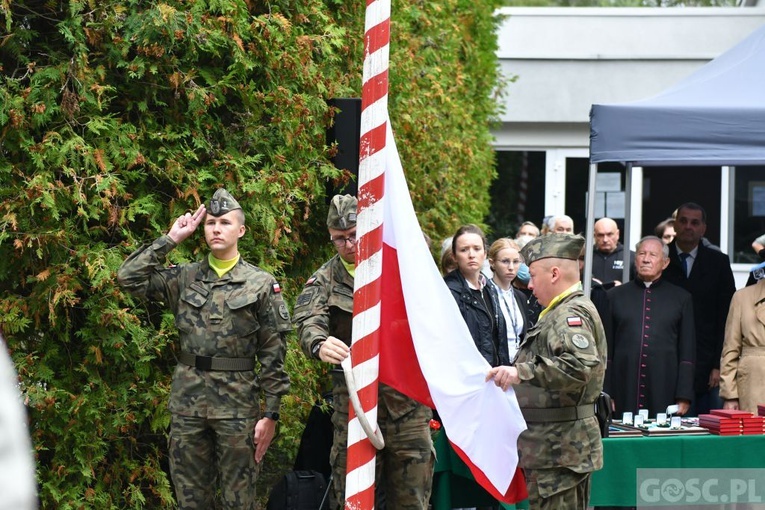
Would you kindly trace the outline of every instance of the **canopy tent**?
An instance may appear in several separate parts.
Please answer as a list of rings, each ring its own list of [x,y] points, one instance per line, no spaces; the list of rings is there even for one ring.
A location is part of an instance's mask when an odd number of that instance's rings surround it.
[[[732,48],[708,63],[674,86],[650,98],[624,104],[593,104],[590,115],[590,176],[587,215],[587,237],[593,232],[597,168],[599,162],[621,162],[627,165],[626,211],[630,210],[630,187],[632,166],[725,166],[765,164],[765,25]],[[592,241],[588,239],[588,253],[584,282],[588,291],[591,275],[591,259]],[[625,230],[629,232],[629,214],[625,219]],[[625,279],[630,265],[625,261]]]
[[[604,162],[630,162],[637,166],[704,165],[752,165],[765,163],[765,25],[734,47],[708,63],[676,85],[653,97],[630,103],[621,104],[593,105],[591,111],[590,159],[593,164]]]

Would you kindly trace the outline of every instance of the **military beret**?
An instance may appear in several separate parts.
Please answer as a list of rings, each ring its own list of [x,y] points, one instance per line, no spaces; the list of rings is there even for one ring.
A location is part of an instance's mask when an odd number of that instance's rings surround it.
[[[240,205],[231,195],[228,191],[223,188],[219,188],[214,194],[210,201],[209,206],[207,209],[207,213],[215,217],[220,217],[234,210],[243,209]]]
[[[556,258],[577,260],[585,243],[585,239],[580,235],[564,234],[553,233],[547,235],[535,238],[531,240],[524,246],[520,252],[526,264],[531,265],[534,261],[546,258]]]
[[[330,202],[327,223],[328,228],[339,230],[347,230],[356,226],[357,216],[357,199],[350,195],[335,195]]]

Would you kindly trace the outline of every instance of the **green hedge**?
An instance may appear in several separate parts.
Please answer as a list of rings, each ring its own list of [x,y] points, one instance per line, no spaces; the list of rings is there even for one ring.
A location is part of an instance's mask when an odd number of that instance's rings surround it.
[[[173,495],[166,467],[167,399],[176,339],[172,318],[158,306],[133,300],[116,286],[115,271],[133,249],[167,231],[175,216],[198,205],[223,184],[239,197],[247,215],[248,231],[240,246],[244,257],[277,275],[291,304],[308,276],[331,252],[324,225],[327,181],[342,185],[350,176],[332,166],[324,135],[335,113],[326,106],[328,98],[360,95],[365,3],[330,0],[257,0],[48,2],[5,0],[0,7],[0,319],[28,404],[43,509],[173,508]],[[500,80],[496,68],[493,11],[500,1],[401,1],[393,4],[390,109],[399,148],[424,230],[435,240],[447,236],[462,222],[482,222],[489,204],[488,189],[495,173],[488,125],[498,114],[494,95]],[[266,458],[259,486],[263,497],[275,478],[291,465],[306,414],[326,383],[322,368],[304,358],[291,337],[287,362],[294,389],[285,401],[278,440]],[[200,234],[171,253],[172,262],[192,261],[206,251]]]

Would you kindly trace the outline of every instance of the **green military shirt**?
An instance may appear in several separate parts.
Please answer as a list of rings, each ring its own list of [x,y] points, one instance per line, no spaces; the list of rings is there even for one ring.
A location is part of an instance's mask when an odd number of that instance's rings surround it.
[[[583,406],[595,403],[602,390],[606,363],[606,337],[600,318],[592,302],[584,296],[580,289],[562,299],[549,310],[529,332],[521,344],[515,362],[521,382],[514,387],[520,408],[542,409]],[[597,418],[592,416],[582,419],[558,422],[527,422],[528,429],[519,437],[520,465],[528,469],[544,469],[564,467],[578,473],[586,473],[602,468],[602,444]]]
[[[354,280],[343,264],[339,255],[335,255],[310,277],[295,304],[294,318],[298,331],[301,346],[306,355],[313,357],[313,348],[329,336],[333,336],[343,341],[350,346],[352,341],[352,325]],[[422,405],[385,384],[379,384],[379,398],[384,404],[392,417],[396,420]],[[340,395],[347,397],[346,383],[340,367],[336,366],[332,377],[336,401],[344,400]]]
[[[260,366],[258,371],[205,371],[179,363],[174,371],[169,406],[170,411],[182,415],[218,419],[253,417],[260,413],[259,392],[265,392],[265,411],[279,412],[281,397],[289,391],[289,379],[284,369],[286,346],[284,334],[291,329],[290,317],[278,284],[272,275],[241,259],[229,272],[219,278],[206,260],[177,266],[165,267],[166,256],[176,245],[169,236],[164,235],[152,243],[137,250],[119,267],[118,278],[120,285],[133,295],[155,301],[161,301],[172,310],[179,333],[181,351],[200,356],[243,358],[255,358]]]
[[[311,357],[313,347],[319,342],[324,340],[331,335],[340,339],[350,346],[351,342],[351,325],[353,309],[353,294],[354,280],[345,268],[339,255],[335,255],[313,274],[306,283],[303,291],[298,298],[295,305],[294,316],[302,349],[307,356]]]

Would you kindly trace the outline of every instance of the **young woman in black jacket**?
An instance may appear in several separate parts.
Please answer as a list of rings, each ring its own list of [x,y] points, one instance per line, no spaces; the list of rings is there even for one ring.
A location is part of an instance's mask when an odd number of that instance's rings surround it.
[[[486,239],[481,229],[477,225],[468,224],[459,228],[453,237],[452,248],[458,267],[444,277],[445,281],[456,301],[478,350],[492,367],[511,364],[508,349],[506,324],[500,307],[498,294],[481,271],[487,256],[487,246]]]

